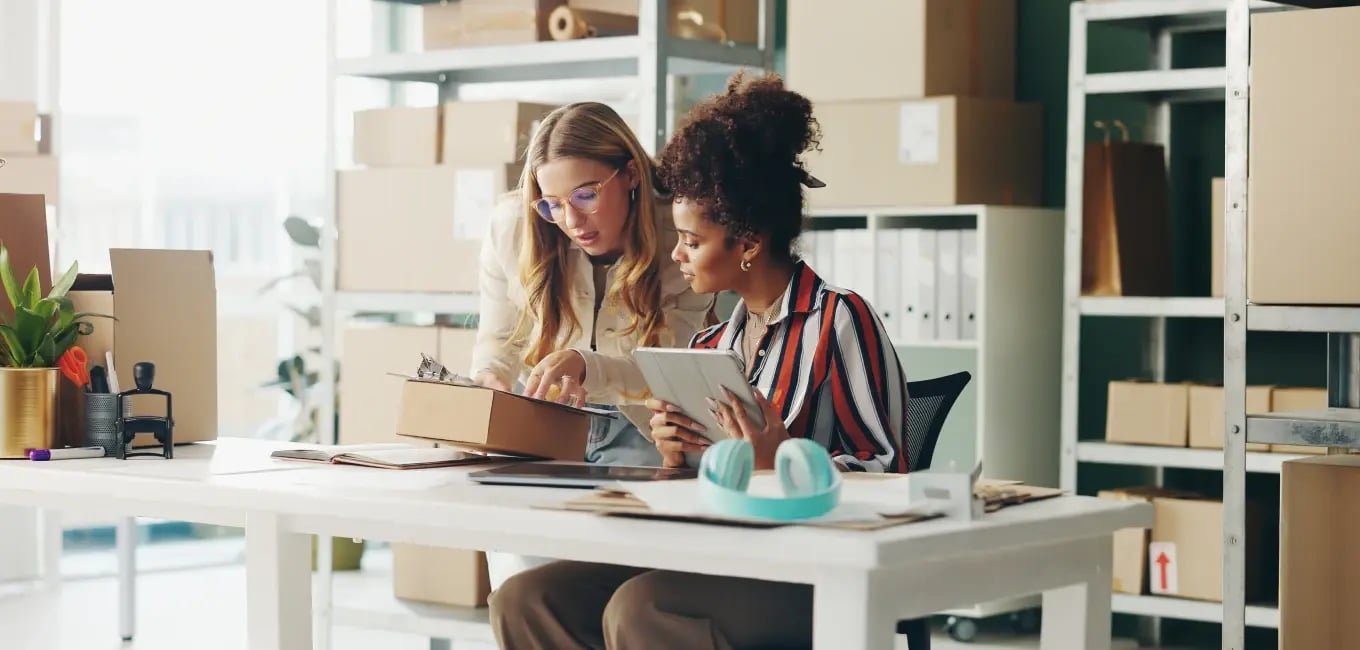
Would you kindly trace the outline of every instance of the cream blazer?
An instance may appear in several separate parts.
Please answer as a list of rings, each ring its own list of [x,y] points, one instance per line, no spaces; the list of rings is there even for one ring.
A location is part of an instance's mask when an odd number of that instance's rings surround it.
[[[523,362],[524,346],[511,344],[510,338],[526,305],[527,294],[519,279],[519,258],[524,229],[523,207],[518,193],[507,193],[498,203],[480,253],[480,319],[472,361],[472,373],[488,371],[511,385],[526,379],[529,369]],[[640,405],[647,395],[647,386],[631,354],[639,342],[635,334],[617,334],[629,326],[623,311],[603,303],[597,320],[594,313],[595,295],[593,268],[586,252],[572,245],[569,261],[571,307],[581,327],[574,339],[562,341],[558,348],[580,351],[587,365],[583,386],[591,403],[616,405],[645,435],[649,413]],[[670,219],[669,204],[661,201],[657,213],[659,239],[658,256],[661,261],[661,304],[667,328],[659,345],[670,347],[685,347],[696,332],[714,322],[712,294],[694,294],[670,256],[678,236]],[[606,292],[615,282],[613,267],[605,279]],[[592,327],[596,333],[596,350],[591,349]]]

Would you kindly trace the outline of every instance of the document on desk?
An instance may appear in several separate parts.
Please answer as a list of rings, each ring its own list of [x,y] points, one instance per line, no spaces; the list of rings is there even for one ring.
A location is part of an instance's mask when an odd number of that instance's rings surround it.
[[[849,478],[842,483],[840,502],[831,512],[820,517],[794,522],[781,522],[815,525],[871,525],[889,523],[904,523],[908,520],[931,518],[938,515],[933,504],[914,504],[909,502],[909,477],[902,476],[889,479],[869,480]],[[700,495],[700,484],[696,481],[670,481],[632,484],[619,487],[646,504],[648,512],[659,516],[698,517],[739,522],[768,522],[764,519],[736,517],[717,513],[707,508]],[[777,477],[771,473],[752,477],[747,493],[756,496],[779,496],[781,491]]]

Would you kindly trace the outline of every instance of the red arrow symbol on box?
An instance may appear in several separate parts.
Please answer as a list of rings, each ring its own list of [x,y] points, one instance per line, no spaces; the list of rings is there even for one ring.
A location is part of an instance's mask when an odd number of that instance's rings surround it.
[[[1158,555],[1155,562],[1160,567],[1161,591],[1166,591],[1168,588],[1168,572],[1167,568],[1170,560],[1166,554],[1163,552]]]

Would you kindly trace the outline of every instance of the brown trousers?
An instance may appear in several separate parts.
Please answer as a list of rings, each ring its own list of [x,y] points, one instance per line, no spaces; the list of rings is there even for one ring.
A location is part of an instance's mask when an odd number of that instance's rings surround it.
[[[500,646],[506,650],[600,648],[611,650],[660,649],[805,648],[811,646],[813,595],[811,586],[597,564],[560,561],[515,575],[490,596],[490,621]]]

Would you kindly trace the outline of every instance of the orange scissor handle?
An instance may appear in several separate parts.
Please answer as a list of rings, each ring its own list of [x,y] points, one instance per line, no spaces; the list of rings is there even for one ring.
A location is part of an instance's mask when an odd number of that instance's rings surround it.
[[[58,361],[58,368],[74,383],[78,386],[83,386],[90,382],[87,368],[88,358],[83,349],[78,346],[71,346]]]

